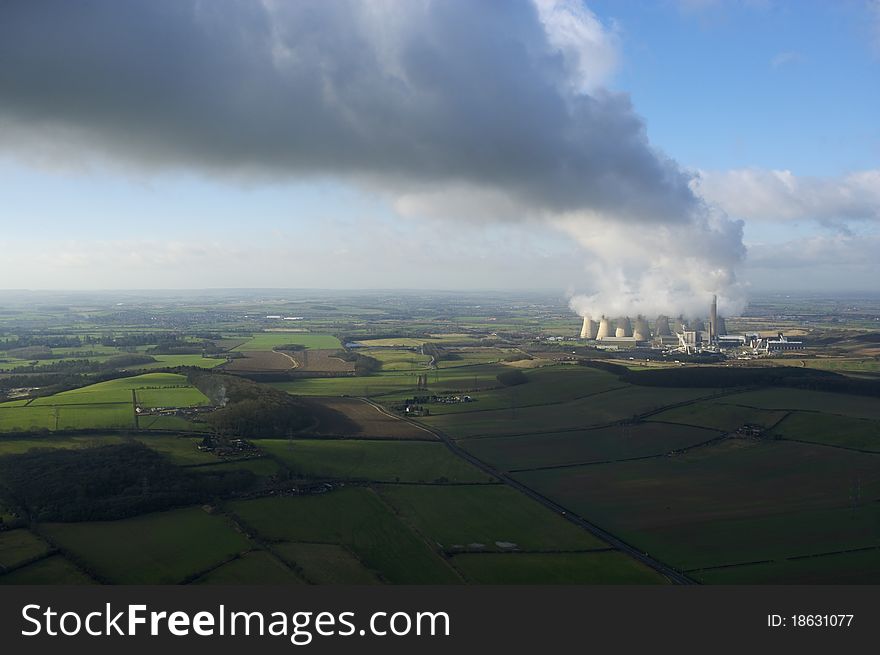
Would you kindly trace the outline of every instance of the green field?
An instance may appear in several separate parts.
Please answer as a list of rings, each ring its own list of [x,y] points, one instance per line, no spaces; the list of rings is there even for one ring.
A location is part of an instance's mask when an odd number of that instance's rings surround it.
[[[398,337],[394,338],[370,339],[359,339],[357,342],[368,348],[373,347],[394,348],[392,347],[413,348],[417,348],[427,342],[434,341],[429,338],[419,338]]]
[[[427,544],[400,521],[372,490],[366,488],[349,487],[320,495],[264,498],[230,503],[231,510],[262,537],[272,541],[299,541],[328,543],[346,546],[351,549],[364,564],[381,575],[383,579],[391,583],[414,584],[456,583],[458,579],[454,572]]]
[[[791,412],[771,433],[777,437],[825,444],[880,453],[880,421],[858,419],[815,412]]]
[[[474,486],[400,486],[388,485],[381,488],[380,492],[408,523],[444,550],[502,550],[516,548],[523,550],[582,550],[608,547],[605,543],[520,493],[504,485]]]
[[[784,388],[745,392],[725,397],[722,402],[766,409],[818,411],[829,414],[836,414],[858,418],[880,420],[880,403],[868,397],[826,392]]]
[[[269,457],[259,457],[255,458],[251,458],[226,461],[205,466],[194,466],[188,470],[199,473],[214,473],[232,470],[245,470],[250,471],[256,475],[262,477],[268,477],[277,474],[280,469],[279,464],[273,459]]]
[[[186,407],[211,404],[209,400],[201,391],[193,387],[167,387],[159,389],[140,389],[135,392],[138,403],[143,407],[149,408],[162,407]]]
[[[373,396],[391,393],[410,392],[414,391],[417,385],[417,372],[408,373],[397,372],[393,373],[354,377],[349,376],[326,378],[302,378],[286,382],[270,383],[269,386],[281,389],[295,395],[316,396]]]
[[[286,561],[296,568],[305,579],[314,584],[377,584],[381,581],[368,569],[347,549],[339,545],[320,543],[294,543],[286,542],[273,545],[273,550]]]
[[[326,334],[318,334],[299,332],[264,332],[254,334],[251,339],[232,349],[234,351],[248,351],[271,350],[278,346],[295,344],[314,349],[333,349],[342,348],[341,342],[334,336]]]
[[[420,352],[403,349],[392,349],[366,348],[357,350],[357,353],[371,357],[381,362],[382,366],[382,371],[413,371],[418,370],[422,372],[426,370],[431,358],[430,356],[418,354]]]
[[[292,585],[305,584],[303,580],[287,566],[269,553],[262,551],[251,551],[207,573],[193,582],[197,584],[217,584],[232,585],[253,584],[276,585]]]
[[[103,445],[122,443],[127,438],[120,435],[80,436],[52,436],[48,435],[23,438],[0,437],[0,456],[25,453],[33,449],[39,449],[43,448],[56,449],[62,448],[66,449],[85,448]]]
[[[469,403],[445,404],[432,403],[429,407],[432,415],[439,415],[455,413],[464,413],[562,403],[586,397],[596,393],[627,386],[610,373],[591,368],[562,365],[544,367],[524,372],[530,382],[521,385],[471,393],[473,401]]]
[[[124,403],[103,404],[99,403],[78,405],[71,404],[54,406],[34,405],[15,407],[6,407],[0,404],[0,431],[29,431],[45,429],[50,430],[117,429],[134,428],[133,408],[130,402]]]
[[[167,457],[174,463],[179,465],[202,464],[209,464],[224,461],[217,456],[207,452],[198,451],[197,446],[203,439],[195,437],[181,436],[137,435],[135,439]]]
[[[94,581],[61,555],[54,555],[13,571],[4,575],[0,575],[0,585],[57,585],[80,584],[94,584]]]
[[[271,383],[270,385],[296,395],[323,396],[380,396],[384,399],[402,399],[412,395],[416,389],[419,375],[428,373],[428,393],[438,394],[447,391],[471,391],[477,388],[489,388],[498,386],[496,375],[507,368],[497,365],[485,365],[426,371],[392,371],[371,375],[354,377],[350,376],[330,378],[302,378],[287,382]]]
[[[117,584],[176,584],[213,567],[241,552],[251,548],[250,542],[240,534],[222,517],[208,514],[199,507],[149,514],[116,521],[42,524],[41,531],[65,553],[70,553],[88,569],[103,578]]]
[[[434,481],[453,482],[490,482],[495,480],[452,454],[443,444],[428,442],[357,440],[273,440],[265,439],[258,442],[260,448],[282,460],[293,473],[306,477],[318,477],[381,481],[430,482]]]
[[[464,440],[461,444],[466,450],[481,459],[504,470],[526,469],[584,463],[600,462],[662,454],[706,442],[719,436],[717,431],[682,425],[675,425],[646,422],[586,430],[508,437],[500,437]]]
[[[450,357],[441,359],[436,365],[441,369],[475,365],[497,363],[503,361],[505,356],[511,354],[512,350],[503,350],[498,348],[486,347],[465,347],[461,348],[455,348],[452,352]]]
[[[30,403],[19,401],[0,403],[0,431],[39,430],[129,429],[135,427],[134,408],[132,401],[132,390],[143,407],[183,407],[207,404],[209,399],[188,383],[185,376],[168,373],[149,373],[141,375],[111,380],[48,396],[35,398]],[[141,429],[195,429],[191,423],[180,417],[143,416],[138,424]]]
[[[369,339],[358,339],[357,342],[367,347],[418,347],[425,343],[444,344],[477,344],[480,340],[479,338],[464,334],[436,334],[426,337],[420,337],[416,338],[406,337],[379,338]]]
[[[0,574],[8,569],[19,566],[23,563],[44,555],[50,550],[50,546],[37,536],[25,529],[16,529],[8,531],[0,531]]]
[[[724,403],[725,399],[699,403],[671,409],[652,416],[651,420],[710,428],[730,433],[747,424],[756,425],[766,428],[770,428],[781,420],[787,413],[783,410],[765,410],[744,406]]]
[[[873,374],[880,373],[880,359],[876,358],[856,357],[858,358],[830,358],[804,359],[805,367],[844,373],[850,373]]]
[[[460,554],[452,558],[453,565],[460,570],[468,581],[479,584],[662,584],[667,581],[661,575],[622,553],[614,551],[580,553],[504,553]]]
[[[74,404],[132,403],[131,390],[154,390],[170,388],[172,390],[183,387],[191,387],[185,376],[171,373],[149,373],[140,375],[110,380],[44,397],[34,399],[30,406]]]
[[[211,430],[210,425],[204,422],[193,422],[179,416],[153,415],[142,415],[138,417],[138,428],[141,430],[159,430],[189,432],[207,432]]]
[[[791,560],[785,560],[692,572],[688,575],[705,584],[789,584],[880,584],[880,550],[872,548],[867,550]]]
[[[880,543],[880,505],[872,501],[880,492],[880,469],[871,457],[843,450],[782,441],[753,441],[732,439],[710,447],[696,449],[677,456],[590,466],[519,473],[515,477],[556,501],[668,563],[681,568],[698,568],[795,556],[873,545]]]
[[[497,435],[531,434],[541,432],[578,429],[601,425],[634,417],[670,404],[691,400],[707,395],[707,391],[698,389],[651,388],[631,386],[626,388],[607,392],[570,402],[530,407],[512,407],[508,409],[424,417],[421,421],[456,438],[481,437]]]

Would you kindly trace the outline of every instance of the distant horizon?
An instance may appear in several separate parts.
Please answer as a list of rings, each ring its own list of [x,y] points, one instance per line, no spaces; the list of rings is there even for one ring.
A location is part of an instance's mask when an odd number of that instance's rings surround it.
[[[451,293],[476,294],[494,293],[509,294],[537,294],[556,295],[562,298],[569,298],[570,294],[561,289],[547,288],[538,288],[488,287],[482,288],[422,287],[269,287],[214,287],[122,288],[54,288],[37,289],[15,288],[0,288],[0,294],[96,294],[100,295],[121,294],[157,294],[234,293],[267,292],[342,293],[386,293],[391,292],[447,294]],[[867,289],[820,289],[816,290],[786,289],[761,290],[747,293],[746,298],[774,297],[791,295],[796,296],[853,296],[880,297],[880,290],[873,288]]]

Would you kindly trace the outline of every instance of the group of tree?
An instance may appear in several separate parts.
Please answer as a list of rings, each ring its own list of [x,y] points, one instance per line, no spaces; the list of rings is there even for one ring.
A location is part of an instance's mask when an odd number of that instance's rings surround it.
[[[154,357],[148,355],[132,353],[125,353],[118,355],[112,356],[102,361],[97,361],[85,358],[79,359],[66,359],[40,364],[23,364],[15,367],[14,371],[15,375],[28,374],[93,374],[106,373],[121,369],[131,368],[153,363],[157,361]],[[19,384],[15,386],[27,386]]]
[[[379,371],[383,365],[378,359],[353,351],[341,351],[334,355],[340,359],[347,362],[353,362],[356,376],[370,375]]]
[[[443,347],[435,343],[429,342],[424,342],[421,347],[422,353],[433,358],[435,362],[456,360],[461,358],[458,354]]]
[[[261,437],[285,436],[309,426],[315,420],[310,405],[281,390],[254,382],[246,378],[203,369],[190,368],[185,370],[189,382],[205,394],[218,409],[206,415],[205,420],[220,434]]]
[[[0,343],[0,351],[10,351],[23,348],[37,347],[38,348],[69,348],[78,347],[88,342],[85,337],[81,337],[74,335],[44,335],[34,334],[27,332],[23,332],[12,336],[6,336]]]
[[[65,371],[55,372],[44,372],[44,367],[40,367],[37,372],[0,375],[0,399],[5,398],[11,389],[26,388],[32,388],[31,396],[46,396],[74,389],[109,380],[137,375],[140,371],[134,370],[102,369],[89,373]]]
[[[23,454],[0,457],[0,496],[32,521],[77,521],[118,519],[177,506],[208,502],[249,489],[255,484],[256,476],[247,470],[232,470],[192,472],[173,465],[169,460],[139,442],[132,441],[121,444],[71,450],[63,449],[33,450]]]

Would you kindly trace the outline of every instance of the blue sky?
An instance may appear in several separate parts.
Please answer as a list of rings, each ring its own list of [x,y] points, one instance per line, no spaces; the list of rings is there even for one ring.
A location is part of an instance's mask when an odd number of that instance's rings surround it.
[[[221,59],[210,40],[192,55],[197,84],[172,75],[157,81],[141,70],[156,44],[147,39],[93,44],[89,30],[119,24],[121,34],[148,21],[112,8],[70,27],[68,51],[34,56],[26,40],[44,37],[47,28],[25,8],[11,16],[17,38],[0,56],[15,74],[0,92],[0,245],[8,255],[0,264],[0,288],[372,287],[525,287],[610,295],[623,284],[636,296],[662,296],[674,288],[740,297],[769,278],[780,289],[873,289],[880,276],[876,255],[880,236],[880,2],[688,0],[620,1],[535,0],[509,4],[507,13],[462,4],[438,17],[429,0],[388,15],[359,8],[351,18],[340,2],[326,4],[326,40],[300,50],[312,38],[294,9],[249,17],[256,26],[269,19],[287,40],[271,50],[271,72],[247,49],[264,50],[258,38],[223,53],[222,72],[240,83],[228,98],[206,78]],[[302,108],[312,69],[326,70],[336,104]],[[376,62],[374,71],[337,43],[352,30]],[[310,67],[279,78],[289,52],[314,54]],[[560,107],[578,107],[595,98],[593,119],[574,112],[558,130]],[[290,97],[262,88],[263,75],[286,83]],[[142,91],[147,105],[164,92],[155,109],[139,111],[128,98]],[[557,160],[575,175],[563,182],[548,172]],[[541,48],[551,51],[524,63],[507,56]],[[646,282],[659,271],[675,278],[665,290]],[[302,132],[265,138],[270,129],[289,130],[288,117]],[[63,82],[78,65],[83,87]],[[414,55],[412,44],[426,41],[434,48]],[[596,269],[620,273],[597,282]],[[694,261],[687,275],[678,271],[681,260]],[[397,97],[401,78],[413,86]],[[252,24],[230,15],[228,25]],[[652,240],[659,230],[667,230],[664,242]],[[463,30],[462,15],[478,28]],[[207,105],[212,116],[193,119]],[[412,97],[425,104],[405,110]],[[628,94],[628,108],[615,93]]]
[[[622,64],[612,86],[629,92],[638,111],[645,117],[651,140],[687,166],[708,169],[752,167],[790,169],[801,175],[836,175],[849,171],[876,167],[880,156],[880,123],[875,119],[880,105],[880,53],[875,45],[867,2],[821,0],[687,3],[601,0],[590,4],[601,18],[618,26],[622,48]]]

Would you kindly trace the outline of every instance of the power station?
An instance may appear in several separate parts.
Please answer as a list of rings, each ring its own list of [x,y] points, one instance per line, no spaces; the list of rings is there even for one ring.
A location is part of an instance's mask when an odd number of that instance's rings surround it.
[[[780,332],[777,339],[761,337],[757,334],[729,334],[723,317],[718,314],[717,296],[713,295],[708,315],[705,319],[701,317],[686,318],[682,315],[672,319],[665,315],[660,315],[651,323],[642,315],[638,315],[634,320],[627,316],[612,318],[603,315],[598,317],[584,316],[580,335],[580,339],[602,343],[600,347],[631,346],[645,346],[689,354],[719,352],[723,349],[737,347],[750,349],[755,354],[764,354],[784,350],[800,350],[803,342],[787,340]]]

